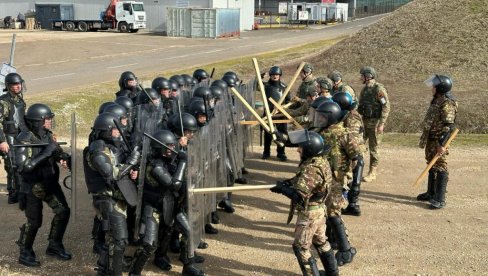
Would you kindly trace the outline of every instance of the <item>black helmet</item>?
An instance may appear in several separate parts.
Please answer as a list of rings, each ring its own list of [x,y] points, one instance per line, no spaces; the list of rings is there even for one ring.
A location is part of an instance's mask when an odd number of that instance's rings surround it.
[[[451,91],[452,87],[452,81],[450,77],[443,75],[439,75],[435,74],[425,81],[425,84],[429,86],[435,87],[437,93],[444,94]]]
[[[352,110],[355,106],[355,102],[354,102],[352,97],[349,93],[343,92],[338,92],[332,96],[332,100],[340,106],[343,111],[348,111]]]
[[[185,112],[181,114],[181,119],[183,123],[183,129],[189,131],[190,131],[194,132],[199,130],[198,124],[196,118],[192,115],[188,113]],[[168,120],[168,128],[179,136],[181,137],[183,135],[181,132],[181,128],[180,117],[178,113],[171,115]]]
[[[171,80],[175,80],[178,83],[179,87],[182,87],[186,85],[185,79],[180,75],[172,75],[174,76],[170,77]]]
[[[133,101],[128,97],[124,96],[119,96],[121,97],[117,97],[114,102],[122,106],[129,112],[133,109],[134,105]]]
[[[314,100],[310,105],[310,107],[314,108],[314,109],[318,108],[321,104],[327,101],[331,101],[331,99],[324,96],[320,96]]]
[[[183,77],[184,81],[185,81],[186,85],[190,86],[194,85],[194,78],[191,76],[187,74],[182,74],[181,77]]]
[[[239,79],[237,73],[236,73],[232,71],[227,71],[229,72],[224,73],[224,76],[230,76],[235,79],[236,83],[240,80]]]
[[[336,70],[331,72],[327,75],[328,78],[334,82],[337,82],[341,80],[342,78],[342,73]]]
[[[224,75],[222,78],[222,80],[226,82],[228,87],[235,87],[237,83],[236,79],[233,76],[229,75]]]
[[[308,134],[308,140],[299,144],[300,147],[302,147],[302,158],[305,158],[304,159],[313,157],[318,156],[324,153],[325,149],[325,144],[322,136],[319,134],[313,131],[309,131]]]
[[[171,80],[170,78],[169,82],[171,90],[175,91],[178,90],[179,90],[179,86],[177,82],[175,80]]]
[[[224,93],[224,89],[220,86],[211,86],[210,89],[212,93],[213,98],[220,100],[222,97]]]
[[[148,93],[142,92],[140,94],[140,103],[144,104],[152,102],[152,100],[157,100],[161,98],[161,94],[159,92],[152,88],[145,88],[144,90]],[[147,97],[149,94],[150,99]]]
[[[29,107],[25,115],[25,120],[34,121],[42,121],[47,118],[51,118],[55,115],[47,105],[39,103],[36,103]]]
[[[92,128],[93,130],[102,131],[110,131],[116,127],[115,122],[114,124],[114,119],[117,120],[117,118],[115,114],[111,113],[102,113],[97,116],[95,120]]]
[[[116,115],[117,119],[127,118],[127,109],[124,107],[116,103],[111,103],[113,104],[108,105],[104,108],[103,113],[112,113]]]
[[[280,75],[281,77],[282,73],[282,69],[281,68],[277,66],[274,66],[270,68],[268,74],[271,75]]]
[[[198,121],[199,115],[202,115],[207,116],[206,108],[205,103],[202,98],[194,97],[190,100],[190,102],[188,108],[188,112],[192,115],[197,119],[197,123],[200,127],[205,125],[205,123],[203,122]],[[208,116],[207,119],[208,121]]]
[[[313,70],[313,66],[311,64],[307,63],[306,62],[302,70],[302,71],[306,73],[311,73]]]
[[[159,92],[163,89],[170,89],[170,83],[166,78],[160,77],[156,77],[152,82],[152,83],[151,87],[157,91],[158,92]]]
[[[202,98],[206,100],[212,98],[212,91],[210,88],[206,87],[198,87],[193,93],[193,97],[197,97]]]
[[[17,73],[11,73],[7,74],[4,81],[6,90],[4,91],[8,91],[9,87],[9,85],[16,84],[21,84],[22,87],[21,92],[24,92],[24,81],[21,76]]]
[[[343,114],[341,109],[339,105],[332,101],[326,101],[318,106],[315,111],[316,111],[316,116],[314,116],[314,127],[326,128],[332,125],[337,123],[342,120]]]
[[[129,80],[137,80],[137,79],[133,72],[129,71],[126,71],[122,73],[119,79],[119,86],[121,90],[125,88],[128,88],[127,84]]]
[[[103,113],[105,108],[110,105],[114,103],[115,102],[106,102],[102,103],[99,107],[98,114],[102,114]]]
[[[198,69],[193,72],[193,77],[199,82],[200,82],[205,79],[208,79],[209,77],[208,73],[204,70],[202,69]]]
[[[159,141],[170,147],[174,145],[175,149],[178,144],[178,141],[174,134],[170,130],[162,129],[164,130],[159,130],[155,132],[152,136],[158,140]],[[151,147],[155,148],[156,149],[166,149],[164,146],[152,140],[151,141]]]
[[[216,80],[212,82],[211,86],[217,86],[221,88],[222,88],[223,91],[227,91],[228,86],[226,81],[222,80]]]
[[[370,79],[375,79],[377,76],[376,72],[374,68],[369,66],[365,66],[360,69],[360,74],[364,76],[365,78]]]

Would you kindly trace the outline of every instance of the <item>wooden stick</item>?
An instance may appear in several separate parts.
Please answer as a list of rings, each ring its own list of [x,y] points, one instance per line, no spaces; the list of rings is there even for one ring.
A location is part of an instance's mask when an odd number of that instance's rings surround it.
[[[259,115],[240,94],[234,87],[231,87],[230,91],[232,92],[251,113],[257,120],[266,132],[270,133],[270,129],[268,125],[263,121]]]
[[[292,117],[275,101],[270,97],[269,100],[275,107],[277,109],[290,120],[291,120],[294,125],[299,129],[303,129],[303,126],[300,124]]]
[[[220,193],[231,192],[242,191],[263,190],[269,189],[276,186],[276,185],[272,184],[274,185],[247,185],[228,187],[223,187],[201,188],[195,188],[192,190],[193,194],[199,194]]]
[[[258,125],[261,124],[257,121],[240,121],[239,124],[244,125]],[[284,120],[275,120],[274,123],[292,123],[292,121],[288,119]]]
[[[413,185],[416,188],[427,175],[429,171],[436,162],[441,156],[440,154],[436,154],[433,159],[432,159]],[[447,149],[454,138],[455,138],[459,131],[459,129],[455,129],[449,138],[444,147]]]
[[[295,82],[302,70],[305,64],[305,62],[301,62],[291,81],[287,87],[286,88],[281,98],[279,99],[278,104],[281,105],[284,101],[286,97],[290,91]],[[275,109],[272,114],[273,115],[275,115],[277,112]]]
[[[254,66],[259,87],[263,101],[263,104],[265,111],[266,116],[268,120],[269,130],[270,128],[270,133],[272,136],[273,142],[274,140],[277,144],[281,144],[277,141],[277,135],[276,137],[275,129],[272,118],[268,103],[266,99],[266,95],[263,83],[261,77],[261,75],[258,63],[256,58],[252,58],[252,61]]]
[[[281,106],[285,109],[288,108],[292,105],[295,103],[294,102],[290,102],[284,105]],[[280,110],[275,109],[274,111],[273,109],[272,115],[274,115],[280,112],[278,111]],[[262,117],[263,120],[266,121],[267,121],[267,118],[266,117]],[[274,122],[277,123],[276,119]]]

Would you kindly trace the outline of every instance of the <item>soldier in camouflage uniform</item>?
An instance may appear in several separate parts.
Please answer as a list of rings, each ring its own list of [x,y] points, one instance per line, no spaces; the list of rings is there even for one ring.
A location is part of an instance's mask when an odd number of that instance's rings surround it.
[[[271,188],[271,192],[280,193],[288,197],[292,200],[293,207],[297,209],[298,215],[295,230],[295,238],[293,244],[293,250],[296,256],[303,275],[311,275],[316,276],[320,275],[315,259],[310,252],[310,248],[312,243],[317,250],[327,275],[337,275],[339,273],[333,251],[330,246],[325,235],[326,226],[325,222],[326,208],[324,201],[331,191],[333,179],[331,173],[329,165],[323,155],[325,151],[324,142],[321,136],[314,132],[308,132],[309,138],[299,143],[298,151],[301,157],[301,161],[299,169],[295,177],[289,180],[279,181],[275,187]]]
[[[0,96],[0,152],[4,159],[4,167],[7,174],[8,204],[14,204],[18,202],[17,195],[17,185],[14,171],[13,148],[11,147],[14,142],[15,138],[25,127],[24,116],[26,105],[23,99],[23,92],[25,92],[24,81],[20,75],[16,73],[10,73],[5,78],[6,93]]]
[[[310,105],[318,96],[318,92],[310,90],[305,100],[303,99],[298,99],[292,103],[292,105],[285,109],[285,111],[306,129],[310,125],[309,117],[310,109]],[[273,118],[281,118],[285,117],[284,114],[280,114],[274,115]]]
[[[333,85],[331,80],[329,78],[321,77],[316,78],[317,86],[319,96],[328,97],[326,98],[331,98],[331,93]]]
[[[341,218],[341,210],[347,206],[347,201],[343,194],[348,188],[346,173],[348,172],[352,161],[356,162],[353,175],[353,182],[350,196],[355,198],[355,203],[359,194],[359,189],[364,163],[358,144],[353,135],[349,134],[342,122],[344,116],[340,107],[336,102],[329,101],[323,103],[316,109],[316,113],[314,119],[314,127],[318,128],[318,132],[324,139],[325,143],[330,149],[327,155],[328,160],[338,187],[333,191],[339,191],[330,195],[326,202],[327,206],[328,223],[337,240],[338,251],[336,257],[339,266],[352,262],[353,258],[356,253],[355,248],[351,247],[347,237],[344,223]],[[356,203],[357,212],[360,213],[359,207]]]
[[[418,195],[417,199],[421,201],[430,200],[431,208],[436,209],[442,208],[446,205],[445,196],[449,174],[447,164],[447,156],[448,152],[444,146],[455,127],[455,121],[458,109],[458,106],[451,92],[452,85],[452,81],[449,77],[442,75],[434,75],[425,82],[427,85],[432,87],[433,98],[423,122],[423,132],[419,144],[420,148],[425,148],[425,156],[428,164],[438,153],[440,157],[429,171],[428,184],[428,189],[426,193]]]
[[[377,173],[377,168],[379,161],[378,147],[382,140],[383,132],[390,110],[390,103],[388,96],[387,89],[380,83],[376,81],[377,74],[374,68],[367,66],[360,69],[362,83],[366,85],[362,89],[359,99],[358,112],[361,114],[365,128],[364,139],[369,144],[370,158],[370,169],[368,175],[363,178],[363,181],[370,182],[376,179]]]
[[[342,79],[343,79],[341,72],[337,71],[332,71],[332,72],[328,74],[328,78],[332,80],[333,84],[333,88],[331,92],[332,96],[337,93],[341,92],[345,92],[350,94],[355,102],[356,101],[357,101],[356,95],[354,89],[350,86],[344,83]]]
[[[313,75],[313,67],[310,63],[306,63],[303,68],[300,74],[301,78],[302,78],[302,82],[299,87],[298,90],[297,96],[302,99],[306,99],[307,97],[310,93],[310,91],[315,91],[317,86],[317,83],[314,76]]]

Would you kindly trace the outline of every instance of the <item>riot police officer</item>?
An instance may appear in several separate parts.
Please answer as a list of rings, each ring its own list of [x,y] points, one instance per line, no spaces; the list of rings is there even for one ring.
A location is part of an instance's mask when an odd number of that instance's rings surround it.
[[[64,249],[63,238],[69,221],[70,211],[64,194],[58,182],[60,172],[56,162],[60,162],[63,167],[68,168],[69,155],[63,152],[51,131],[54,115],[48,106],[41,104],[35,104],[29,107],[25,116],[27,130],[21,132],[17,137],[18,144],[25,144],[25,147],[16,147],[15,152],[15,158],[22,177],[22,182],[19,192],[20,208],[25,211],[27,221],[21,228],[20,238],[17,242],[20,248],[19,263],[28,266],[39,266],[40,262],[37,259],[32,247],[37,233],[42,224],[42,218],[43,200],[53,210],[54,214],[49,235],[49,244],[46,251],[47,255],[54,256],[62,260],[71,260],[71,254]]]
[[[133,72],[129,71],[125,71],[120,75],[119,82],[118,82],[120,90],[116,93],[116,97],[125,96],[129,97],[136,105],[140,103],[136,102],[141,91],[139,87],[137,78]]]
[[[84,172],[88,191],[93,196],[93,204],[101,221],[102,229],[107,235],[107,240],[101,251],[97,264],[98,275],[122,275],[124,252],[128,242],[128,232],[126,220],[127,205],[135,206],[137,201],[137,192],[133,181],[137,178],[138,172],[134,169],[140,160],[140,152],[135,148],[129,155],[122,145],[123,141],[114,121],[117,117],[111,113],[101,113],[95,120],[92,128],[94,132],[94,140],[83,151]]]

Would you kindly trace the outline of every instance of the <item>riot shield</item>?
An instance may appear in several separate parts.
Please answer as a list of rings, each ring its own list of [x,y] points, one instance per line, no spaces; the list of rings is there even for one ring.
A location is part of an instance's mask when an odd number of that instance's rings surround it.
[[[76,161],[77,161],[76,155],[77,143],[76,113],[74,111],[71,115],[71,154],[70,159],[71,157],[71,174],[70,178],[71,184],[71,200],[71,209],[70,207],[71,213],[70,220],[74,223],[76,223],[76,216],[77,204],[76,200],[77,196],[77,187],[76,183],[77,175],[77,165]]]

